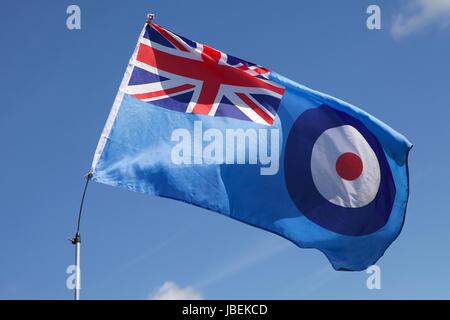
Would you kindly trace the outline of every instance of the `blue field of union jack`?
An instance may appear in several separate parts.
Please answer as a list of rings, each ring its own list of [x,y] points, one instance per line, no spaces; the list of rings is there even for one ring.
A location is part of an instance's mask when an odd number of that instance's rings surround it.
[[[153,23],[148,23],[140,39],[131,63],[133,67],[129,81],[124,92],[143,101],[168,109],[183,112],[240,119],[267,125],[271,125],[275,119],[278,107],[284,91],[284,87],[268,79],[270,70],[224,53],[206,45],[195,42],[173,33]]]

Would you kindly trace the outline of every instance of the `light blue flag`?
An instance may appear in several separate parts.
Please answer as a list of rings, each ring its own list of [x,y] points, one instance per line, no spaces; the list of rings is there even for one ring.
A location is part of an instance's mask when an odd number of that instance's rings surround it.
[[[325,254],[336,270],[361,270],[376,262],[399,234],[404,221],[409,189],[407,159],[411,144],[407,139],[367,113],[345,102],[302,86],[262,67],[177,35],[149,21],[143,29],[97,147],[92,166],[93,179],[98,182],[156,196],[171,198],[199,206],[279,235],[304,248],[317,248]]]

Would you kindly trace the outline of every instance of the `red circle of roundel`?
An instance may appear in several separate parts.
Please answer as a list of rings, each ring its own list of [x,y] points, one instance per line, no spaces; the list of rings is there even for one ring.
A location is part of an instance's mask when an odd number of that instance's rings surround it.
[[[341,154],[337,160],[335,165],[337,173],[344,179],[351,181],[357,179],[361,174],[363,170],[363,163],[360,157],[354,153],[350,152],[346,152]]]

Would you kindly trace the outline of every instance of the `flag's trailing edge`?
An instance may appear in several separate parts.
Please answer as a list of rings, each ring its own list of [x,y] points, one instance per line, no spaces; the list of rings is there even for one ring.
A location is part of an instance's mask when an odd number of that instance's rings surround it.
[[[407,139],[371,115],[345,102],[300,85],[262,67],[177,35],[153,23],[145,24],[128,66],[96,150],[92,166],[93,180],[137,192],[179,200],[226,215],[232,218],[279,235],[304,248],[320,249],[337,270],[362,270],[375,263],[399,234],[403,226],[409,191],[409,183],[407,159],[411,144]]]

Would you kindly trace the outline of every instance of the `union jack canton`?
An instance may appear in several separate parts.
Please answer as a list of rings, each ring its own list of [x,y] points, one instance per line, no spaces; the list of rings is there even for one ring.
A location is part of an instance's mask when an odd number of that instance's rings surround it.
[[[234,118],[272,126],[280,101],[284,92],[284,87],[270,80],[269,76],[270,70],[263,67],[229,55],[203,44],[187,39],[150,22],[146,27],[139,41],[134,57],[131,62],[132,66],[131,76],[125,89],[126,93],[140,100],[165,108],[181,112]]]

